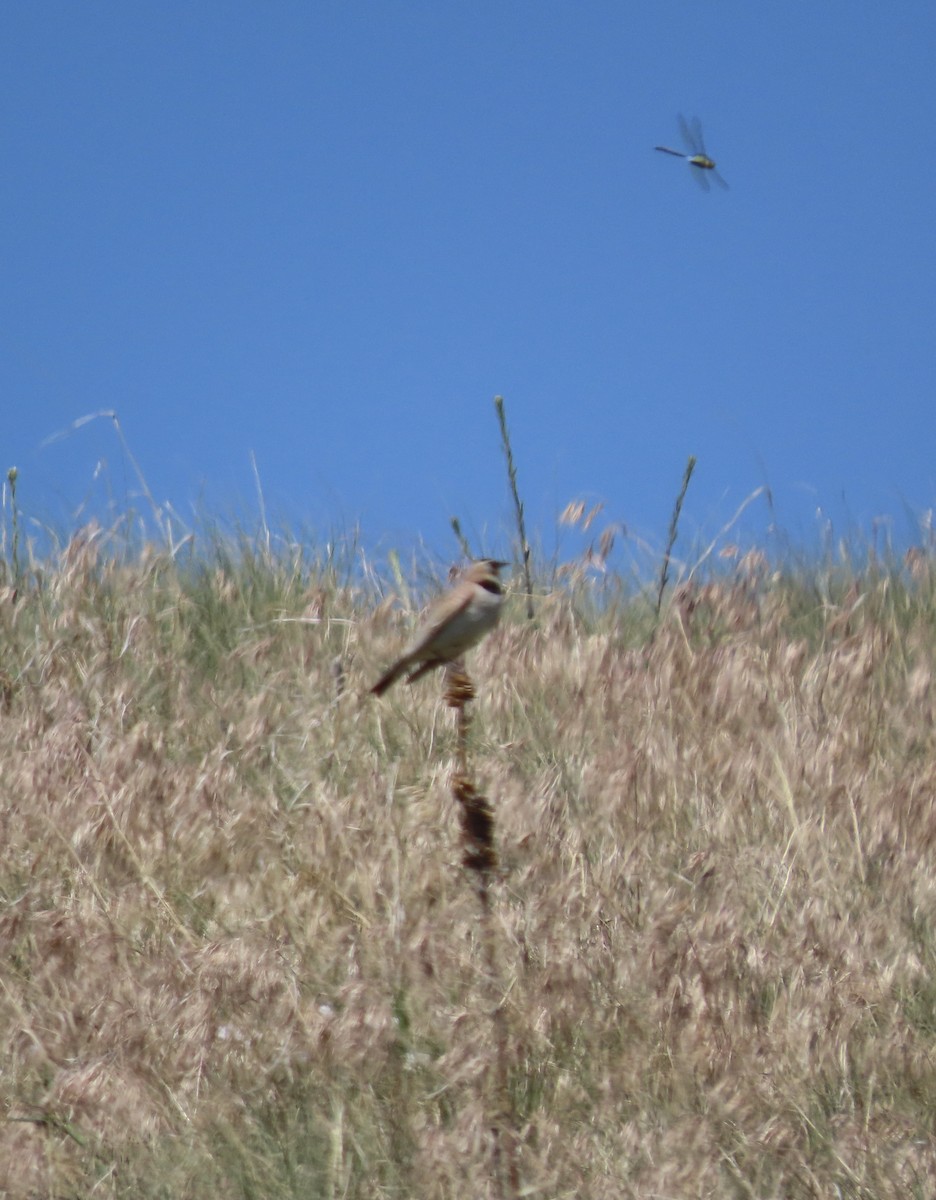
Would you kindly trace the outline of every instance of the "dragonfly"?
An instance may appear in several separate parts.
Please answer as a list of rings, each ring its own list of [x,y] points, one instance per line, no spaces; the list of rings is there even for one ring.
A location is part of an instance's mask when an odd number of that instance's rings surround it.
[[[687,153],[664,146],[655,146],[656,150],[686,159],[692,169],[692,174],[704,190],[710,190],[710,178],[714,179],[722,188],[727,189],[728,185],[716,168],[716,164],[706,152],[700,120],[696,117],[688,121],[680,114],[678,118],[682,138],[687,148]]]

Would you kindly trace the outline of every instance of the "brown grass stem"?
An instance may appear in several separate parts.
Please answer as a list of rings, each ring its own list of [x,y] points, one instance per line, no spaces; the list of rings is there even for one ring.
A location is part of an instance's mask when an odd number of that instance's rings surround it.
[[[9,487],[10,499],[11,527],[11,559],[14,590],[18,588],[20,583],[19,540],[19,523],[16,490],[18,475],[17,467],[10,467],[7,473],[7,482]]]
[[[523,567],[524,582],[527,601],[527,616],[531,621],[534,616],[534,607],[531,562],[531,551],[525,528],[524,506],[520,497],[517,480],[517,471],[507,424],[504,400],[502,396],[496,396],[494,400],[508,472],[508,479],[513,503]]]
[[[490,1073],[492,1082],[488,1092],[489,1127],[492,1141],[492,1176],[497,1200],[515,1200],[521,1194],[516,1122],[509,1089],[509,1031],[507,1025],[506,1000],[500,978],[497,933],[494,920],[492,886],[497,870],[494,811],[488,800],[478,792],[470,777],[468,746],[469,725],[468,706],[476,695],[474,687],[462,665],[448,669],[445,696],[447,705],[455,709],[457,718],[457,770],[452,782],[452,792],[460,814],[464,867],[469,872],[479,903],[480,938],[483,948],[485,990],[488,994],[491,1035]]]

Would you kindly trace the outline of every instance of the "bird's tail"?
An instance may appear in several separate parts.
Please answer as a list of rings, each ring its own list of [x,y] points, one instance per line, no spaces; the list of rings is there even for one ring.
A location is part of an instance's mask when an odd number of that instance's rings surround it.
[[[378,696],[382,696],[403,673],[406,667],[401,667],[400,664],[396,664],[384,674],[370,690],[371,694]]]
[[[444,664],[442,660],[436,659],[428,659],[419,665],[407,678],[407,683],[411,684],[421,678],[426,674]]]
[[[402,676],[410,669],[415,659],[409,656],[404,656],[392,665],[370,690],[372,694],[379,697],[385,692]]]

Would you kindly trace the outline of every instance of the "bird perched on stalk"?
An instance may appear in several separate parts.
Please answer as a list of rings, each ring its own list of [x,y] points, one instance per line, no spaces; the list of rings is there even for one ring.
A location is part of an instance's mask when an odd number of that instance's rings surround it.
[[[411,671],[407,681],[412,682],[436,667],[452,663],[480,641],[498,622],[503,601],[503,587],[499,578],[499,571],[508,564],[498,560],[485,559],[474,562],[452,589],[437,600],[406,651],[384,674],[371,689],[372,694],[380,696],[406,672]]]

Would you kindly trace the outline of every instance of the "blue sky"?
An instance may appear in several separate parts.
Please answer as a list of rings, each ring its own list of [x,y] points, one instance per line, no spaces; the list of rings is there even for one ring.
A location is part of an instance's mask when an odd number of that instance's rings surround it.
[[[17,465],[22,511],[66,530],[97,512],[140,507],[138,481],[109,420],[93,420],[50,442],[84,415],[111,409],[154,497],[182,514],[256,514],[255,460],[270,517],[328,537],[359,526],[367,544],[385,549],[422,539],[445,555],[454,550],[448,519],[457,514],[479,551],[509,550],[511,511],[492,397],[504,395],[529,526],[550,547],[565,504],[581,497],[659,547],[689,454],[699,459],[682,516],[686,542],[712,537],[756,488],[769,485],[775,506],[752,502],[740,524],[745,537],[768,544],[772,520],[794,544],[887,521],[897,542],[913,541],[936,495],[934,443],[936,235],[936,13],[931,4],[516,2],[57,2],[38,1],[0,12],[2,270],[0,289],[1,470]],[[698,115],[730,191],[702,192],[685,163],[652,150],[678,141],[676,113]]]

